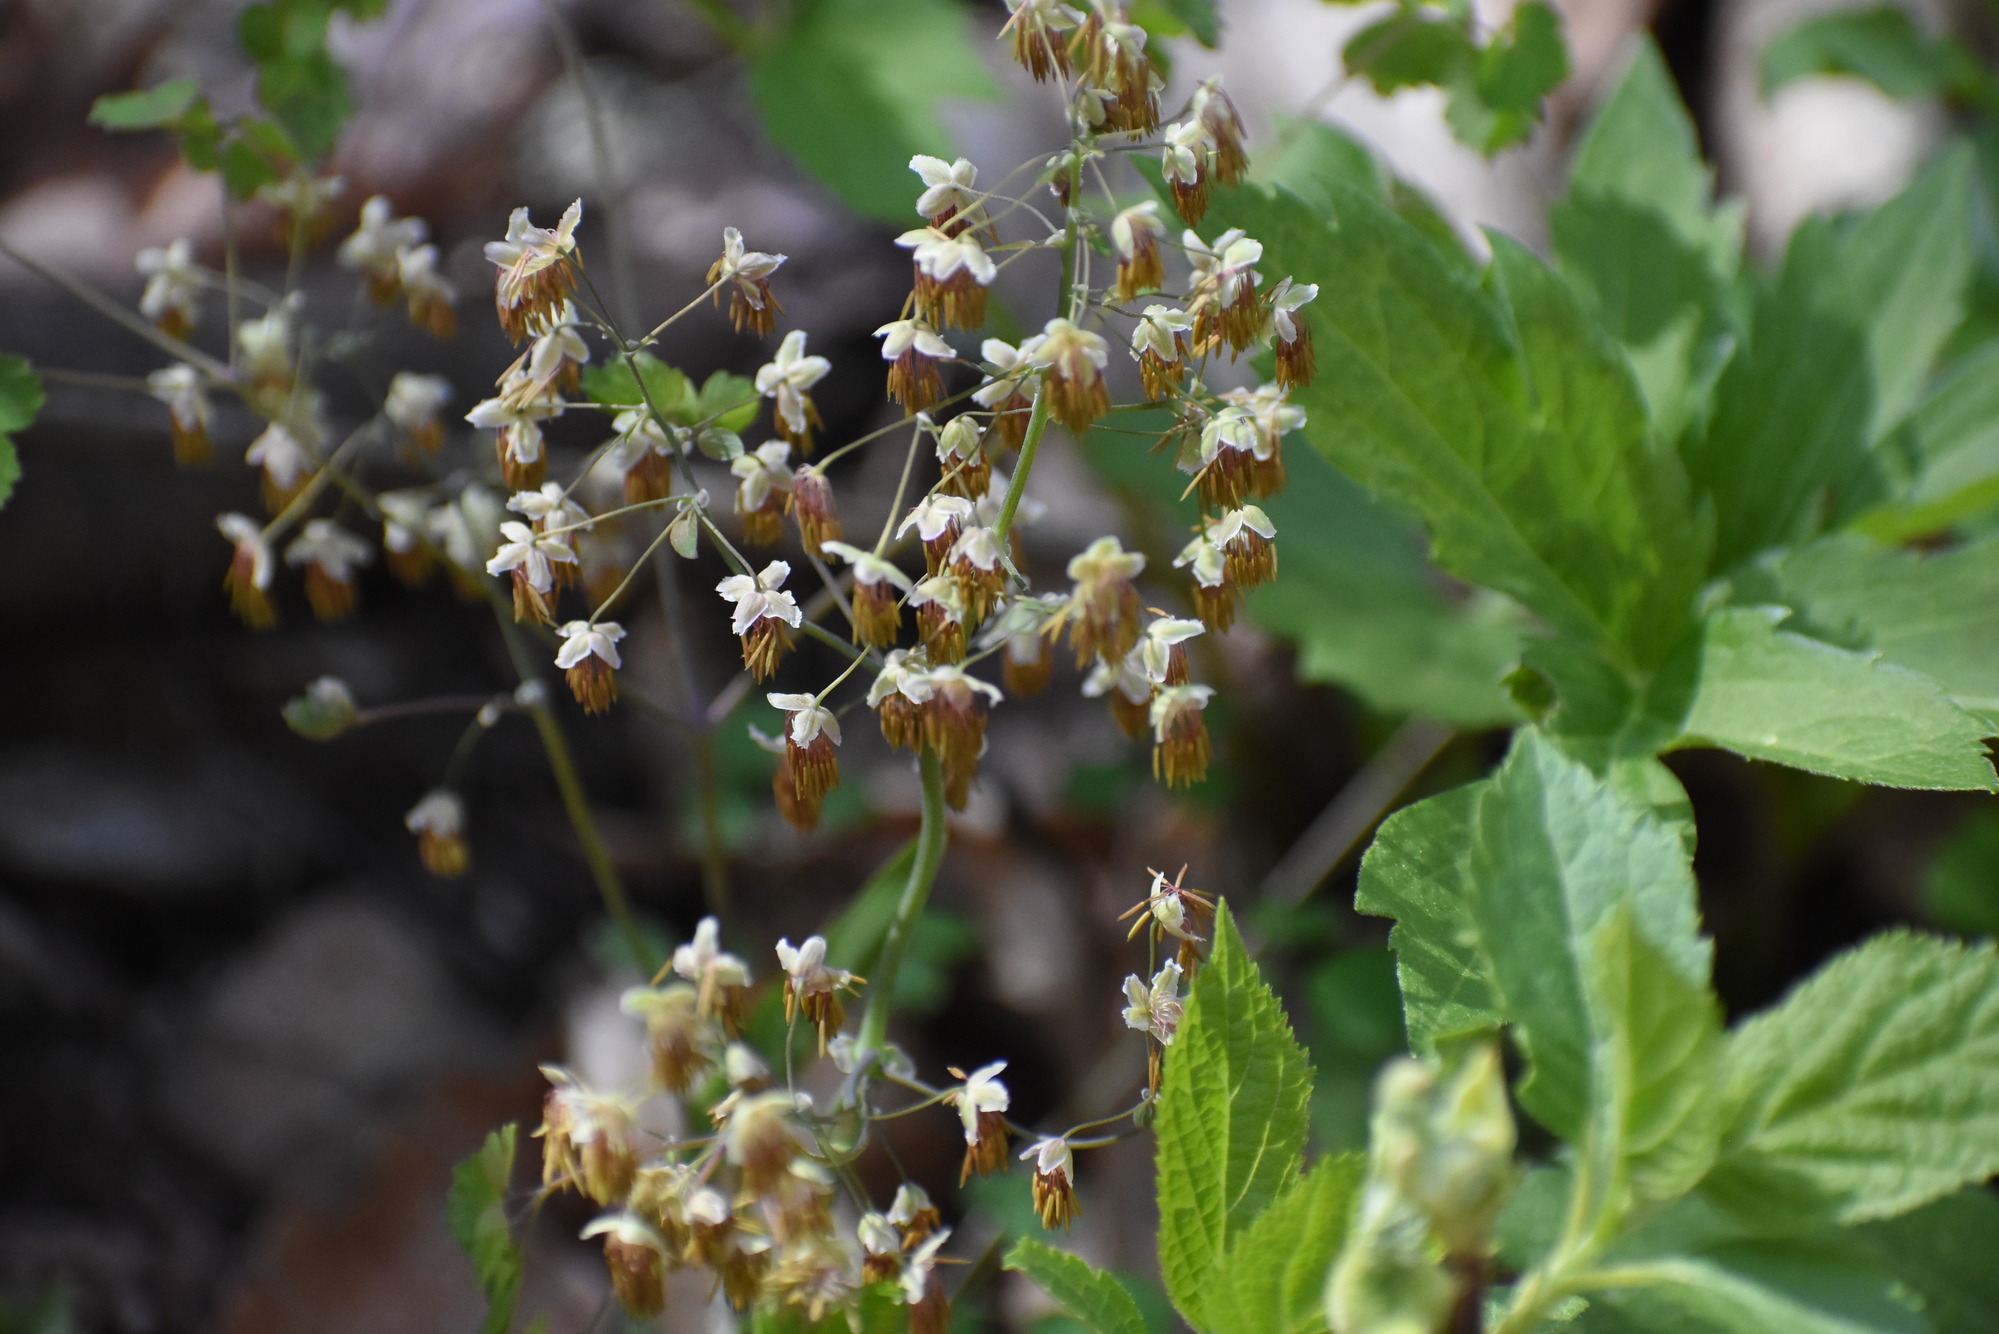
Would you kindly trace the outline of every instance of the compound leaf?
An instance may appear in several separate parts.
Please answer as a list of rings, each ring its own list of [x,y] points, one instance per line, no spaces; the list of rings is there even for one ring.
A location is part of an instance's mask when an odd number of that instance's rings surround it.
[[[454,1167],[445,1214],[452,1236],[473,1260],[476,1276],[489,1301],[488,1313],[483,1326],[484,1334],[505,1334],[511,1321],[523,1276],[523,1251],[510,1232],[505,1205],[515,1157],[517,1125],[509,1124],[491,1133],[478,1151]]]

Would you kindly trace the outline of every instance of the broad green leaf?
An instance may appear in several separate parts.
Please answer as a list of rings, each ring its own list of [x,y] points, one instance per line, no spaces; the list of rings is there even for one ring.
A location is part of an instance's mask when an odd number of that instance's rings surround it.
[[[192,107],[200,95],[199,81],[192,78],[180,78],[164,82],[149,90],[100,96],[93,104],[88,115],[88,123],[110,130],[133,130],[169,127]]]
[[[1791,607],[1799,629],[1841,646],[1876,650],[1887,661],[1931,677],[1954,701],[1990,719],[1999,719],[1999,593],[1999,539],[1988,539],[1954,550],[1931,554],[1878,546],[1862,537],[1831,537],[1778,554],[1744,581],[1758,598]]]
[[[1218,911],[1211,957],[1197,975],[1176,1040],[1167,1055],[1156,1128],[1160,1267],[1175,1306],[1198,1330],[1220,1329],[1224,1259],[1233,1243],[1299,1174],[1312,1073],[1280,1006],[1245,949],[1225,903]]]
[[[1361,1154],[1327,1155],[1282,1193],[1232,1245],[1222,1267],[1232,1295],[1209,1308],[1219,1317],[1217,1328],[1227,1334],[1308,1334],[1325,1329],[1323,1302],[1327,1275],[1344,1242],[1367,1166]]]
[[[1094,1268],[1078,1257],[1030,1239],[1018,1240],[1006,1255],[1005,1268],[1025,1273],[1083,1325],[1088,1334],[1147,1334],[1147,1328],[1132,1296],[1112,1274]]]
[[[1427,1051],[1443,1040],[1496,1029],[1503,1023],[1471,915],[1468,863],[1481,785],[1470,785],[1435,796],[1396,812],[1381,827],[1362,860],[1355,900],[1356,911],[1397,919],[1388,941],[1396,955],[1409,1043],[1413,1050]]]
[[[1999,949],[1893,931],[1834,958],[1774,1008],[1745,1023],[1728,1042],[1725,1146],[1714,1186],[1730,1198],[1812,1195],[1844,1223],[1896,1216],[1999,1172]]]
[[[1840,249],[1827,224],[1814,218],[1795,232],[1775,284],[1755,297],[1746,342],[1722,372],[1714,392],[1714,416],[1705,433],[1689,434],[1682,450],[1692,482],[1714,507],[1718,525],[1712,568],[1722,573],[1763,549],[1801,537],[1816,519],[1825,489],[1854,470],[1865,450],[1875,402],[1867,331],[1850,316],[1834,287]]]
[[[475,1272],[490,1305],[483,1326],[484,1334],[506,1334],[519,1293],[524,1264],[522,1250],[511,1234],[506,1213],[506,1199],[515,1159],[517,1126],[509,1124],[489,1134],[481,1149],[455,1167],[446,1206],[446,1219],[453,1237],[473,1260]]]
[[[1191,35],[1202,45],[1212,50],[1219,45],[1221,28],[1215,0],[1143,0],[1132,7],[1133,21],[1143,24],[1147,21],[1140,14],[1146,10],[1160,10],[1172,18],[1187,35]]]
[[[1923,402],[1877,450],[1874,458],[1882,473],[1879,494],[1857,498],[1870,508],[1849,522],[1853,528],[1889,542],[1939,532],[1964,519],[1999,506],[1999,343],[1988,342],[1964,356],[1945,372]]]
[[[949,156],[950,141],[935,107],[940,98],[995,100],[1000,90],[969,43],[964,10],[953,0],[804,0],[793,19],[775,38],[750,55],[750,88],[770,137],[852,209],[868,217],[910,225],[921,186],[906,165],[917,154]]]
[[[635,376],[631,364],[621,358],[589,367],[583,372],[582,387],[594,403],[632,407],[647,404],[670,422],[686,425],[697,404],[696,391],[683,373],[645,352],[637,352],[632,359],[639,369]],[[639,386],[642,375],[645,388],[643,395]]]
[[[1505,763],[1479,790],[1469,864],[1471,916],[1489,963],[1494,992],[1531,1066],[1517,1093],[1524,1108],[1563,1138],[1579,1143],[1590,1120],[1641,1161],[1656,1154],[1661,1176],[1699,1131],[1698,1119],[1677,1115],[1668,1106],[1675,1094],[1658,1087],[1675,1078],[1697,1086],[1702,1078],[1699,1031],[1714,1003],[1707,992],[1711,947],[1700,935],[1690,860],[1676,828],[1640,808],[1532,729],[1521,730]],[[1647,995],[1633,996],[1617,975],[1637,969]]]
[[[1623,347],[1646,397],[1658,436],[1672,440],[1697,417],[1732,344],[1724,313],[1724,287],[1737,267],[1741,242],[1741,208],[1712,205],[1712,175],[1700,157],[1692,124],[1654,43],[1647,37],[1638,42],[1623,76],[1592,120],[1574,160],[1566,193],[1549,210],[1553,247],[1560,269],[1605,329]]]
[[[28,428],[37,417],[44,403],[44,391],[39,378],[25,359],[0,353],[0,506],[4,506],[18,482],[21,473],[17,451],[10,436]]]
[[[1900,1217],[1865,1224],[1855,1230],[1856,1240],[1918,1297],[1935,1334],[1989,1334],[1999,1307],[1999,1224],[1999,1198],[1984,1188],[1967,1188]]]
[[[1672,462],[1653,451],[1617,354],[1596,338],[1557,281],[1532,262],[1512,262],[1507,272],[1513,319],[1413,228],[1358,191],[1333,186],[1333,218],[1318,218],[1295,197],[1245,187],[1219,195],[1214,211],[1220,224],[1241,226],[1264,243],[1267,266],[1341,294],[1308,307],[1320,374],[1294,398],[1310,412],[1306,434],[1348,477],[1418,514],[1428,528],[1437,562],[1452,573],[1511,595],[1565,631],[1604,645],[1607,652],[1640,664],[1658,660],[1683,634],[1692,613],[1683,569],[1698,566],[1701,542],[1670,478]],[[1524,355],[1511,341],[1512,327],[1531,330],[1532,345]]]
[[[1787,614],[1781,607],[1721,607],[1709,614],[1699,644],[1698,688],[1683,724],[1686,742],[1717,745],[1750,757],[1854,781],[1902,787],[1953,790],[1996,790],[1999,784],[1981,743],[1992,729],[1985,721],[1951,700],[1931,678],[1882,660],[1874,653],[1853,651],[1777,628]]]
[[[753,381],[745,377],[719,370],[710,374],[701,386],[690,413],[691,420],[687,424],[714,418],[714,424],[730,431],[739,432],[748,428],[758,414],[761,400]]]
[[[1516,7],[1505,24],[1492,33],[1471,64],[1459,68],[1450,90],[1445,116],[1456,138],[1488,156],[1528,138],[1535,128],[1543,99],[1568,76],[1569,67],[1559,14],[1540,0],[1531,0]]]
[[[1928,1327],[1906,1293],[1888,1275],[1872,1267],[1853,1247],[1799,1242],[1744,1243],[1694,1255],[1662,1257],[1620,1270],[1643,1283],[1590,1292],[1591,1305],[1573,1327],[1594,1334],[1628,1331],[1666,1334],[1926,1334]]]
[[[1348,73],[1365,77],[1377,93],[1388,94],[1406,87],[1446,84],[1476,58],[1462,22],[1448,17],[1435,17],[1408,10],[1390,15],[1356,32],[1343,47],[1342,60]]]
[[[1764,49],[1760,68],[1762,88],[1766,96],[1795,79],[1817,75],[1843,75],[1865,79],[1890,96],[1903,99],[1975,92],[1984,81],[1975,55],[1950,38],[1934,38],[1920,28],[1911,12],[1896,5],[1821,15],[1794,26]]]

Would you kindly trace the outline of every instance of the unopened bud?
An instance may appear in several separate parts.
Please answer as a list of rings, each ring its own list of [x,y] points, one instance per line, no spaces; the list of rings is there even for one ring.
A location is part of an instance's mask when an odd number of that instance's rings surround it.
[[[284,719],[294,732],[309,740],[322,741],[333,739],[358,722],[358,709],[350,691],[341,678],[324,676],[309,684],[303,694],[287,702],[282,711]]]

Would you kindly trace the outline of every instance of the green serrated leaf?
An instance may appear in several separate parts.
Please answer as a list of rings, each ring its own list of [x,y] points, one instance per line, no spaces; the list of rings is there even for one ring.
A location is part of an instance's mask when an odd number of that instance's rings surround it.
[[[1916,1292],[1935,1334],[1987,1334],[1999,1309],[1999,1268],[1992,1260],[1999,1252],[1999,1200],[1988,1189],[1970,1187],[1900,1217],[1866,1224],[1855,1230],[1856,1240],[1903,1284]]]
[[[1764,49],[1760,66],[1762,89],[1766,96],[1796,79],[1812,76],[1852,76],[1868,81],[1893,98],[1908,99],[1946,94],[1976,95],[1986,81],[1977,59],[1965,46],[1947,37],[1932,37],[1919,27],[1912,12],[1890,4],[1875,8],[1820,15],[1791,28]]]
[[[1952,701],[1931,678],[1881,660],[1877,654],[1846,649],[1777,628],[1788,613],[1781,607],[1721,607],[1709,614],[1699,645],[1698,688],[1683,724],[1686,742],[1714,744],[1749,756],[1835,777],[1890,786],[1950,790],[1999,790],[1982,742],[1992,729],[1984,720]]]
[[[690,381],[682,372],[663,363],[649,353],[640,351],[631,358],[638,365],[638,376],[622,357],[586,368],[582,377],[582,389],[594,403],[631,408],[647,403],[670,423],[685,425],[696,419],[697,395]],[[641,393],[639,376],[644,378],[645,392]]]
[[[1570,72],[1561,18],[1553,8],[1541,0],[1529,0],[1515,8],[1506,25],[1492,37],[1480,54],[1476,89],[1483,103],[1496,110],[1535,113],[1540,103]]]
[[[1591,1294],[1591,1308],[1574,1327],[1597,1334],[1638,1330],[1650,1334],[1912,1334],[1926,1334],[1929,1328],[1905,1291],[1850,1246],[1784,1241],[1745,1243],[1695,1255],[1660,1257],[1628,1270],[1633,1286],[1612,1286]]]
[[[952,0],[805,0],[788,26],[750,56],[750,89],[771,138],[856,212],[884,221],[907,222],[921,187],[906,166],[916,154],[949,155],[949,138],[935,107],[940,98],[995,100],[1001,91],[970,44],[964,11]]]
[[[1347,41],[1341,56],[1348,74],[1364,76],[1378,93],[1389,94],[1406,87],[1448,84],[1474,64],[1476,56],[1462,21],[1448,17],[1435,17],[1412,11],[1398,11],[1358,31]]]
[[[1506,762],[1479,791],[1469,862],[1471,917],[1490,967],[1494,991],[1531,1066],[1517,1093],[1523,1106],[1546,1126],[1575,1144],[1590,1120],[1634,1156],[1647,1152],[1643,1138],[1626,1141],[1649,1116],[1646,1091],[1671,1078],[1699,1080],[1698,1061],[1689,1056],[1708,984],[1711,946],[1701,937],[1689,856],[1676,829],[1634,803],[1531,729],[1521,730]],[[1619,965],[1642,967],[1655,998],[1625,995],[1612,975]]]
[[[1327,1275],[1343,1244],[1366,1171],[1366,1159],[1360,1154],[1328,1155],[1283,1192],[1231,1246],[1222,1267],[1232,1298],[1210,1305],[1223,1334],[1309,1334],[1325,1329],[1324,1294]]]
[[[1849,521],[1851,527],[1887,543],[1942,532],[1958,522],[1999,505],[1999,343],[1987,343],[1966,354],[1943,373],[1920,405],[1877,450],[1874,459],[1882,471],[1879,495],[1860,497],[1862,512]]]
[[[1477,288],[1413,227],[1358,191],[1333,186],[1334,217],[1318,218],[1293,196],[1246,187],[1218,194],[1214,211],[1222,225],[1240,226],[1263,242],[1270,267],[1341,293],[1341,300],[1307,306],[1321,373],[1293,398],[1308,409],[1307,437],[1345,474],[1424,519],[1439,566],[1514,597],[1561,628],[1633,663],[1654,663],[1685,635],[1703,542],[1672,475],[1676,465],[1646,438],[1643,412],[1619,357],[1593,332],[1553,275],[1518,253],[1505,262],[1507,309]],[[1524,352],[1512,342],[1515,328],[1529,341]]]
[[[1168,1052],[1156,1124],[1161,1270],[1174,1304],[1196,1329],[1217,1330],[1223,1317],[1215,1310],[1225,1257],[1233,1243],[1296,1177],[1300,1168],[1312,1077],[1309,1061],[1292,1034],[1279,1003],[1247,954],[1225,902],[1218,911],[1211,957],[1197,975],[1176,1040]]]
[[[446,1205],[446,1220],[453,1237],[472,1259],[477,1278],[490,1306],[483,1326],[484,1334],[505,1334],[511,1321],[520,1288],[524,1262],[521,1248],[510,1233],[505,1204],[515,1158],[517,1126],[509,1124],[489,1134],[481,1149],[455,1167]]]
[[[758,415],[761,397],[750,379],[724,371],[715,371],[702,383],[687,424],[713,418],[716,425],[733,432],[739,432],[748,428]]]
[[[88,113],[88,123],[110,130],[135,130],[168,127],[184,115],[200,97],[200,82],[192,78],[180,78],[164,82],[149,90],[99,96]]]
[[[1999,603],[1999,538],[1933,554],[1878,546],[1863,538],[1840,535],[1778,553],[1744,580],[1745,590],[1757,599],[1791,607],[1796,628],[1841,646],[1878,651],[1887,661],[1929,676],[1956,702],[1992,720],[1999,719],[1999,623],[1992,611]]]
[[[1004,1267],[1024,1273],[1078,1320],[1089,1334],[1147,1334],[1147,1327],[1132,1296],[1114,1275],[1095,1269],[1077,1256],[1026,1238],[1017,1241],[1005,1256]]]
[[[1735,1200],[1811,1198],[1844,1223],[1896,1216],[1999,1172],[1999,948],[1893,931],[1834,958],[1774,1008],[1745,1023],[1728,1042],[1723,1156],[1713,1188]]]
[[[1480,787],[1475,784],[1440,794],[1401,810],[1385,821],[1363,857],[1354,904],[1358,912],[1397,919],[1388,941],[1396,956],[1409,1043],[1417,1052],[1433,1049],[1439,1041],[1497,1029],[1503,1023],[1472,918],[1469,896],[1469,859]]]

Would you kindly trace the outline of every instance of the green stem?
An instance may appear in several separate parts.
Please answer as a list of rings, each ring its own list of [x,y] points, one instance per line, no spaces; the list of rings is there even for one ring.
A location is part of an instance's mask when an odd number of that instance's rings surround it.
[[[919,765],[922,788],[921,820],[914,860],[894,917],[885,936],[872,979],[856,1049],[856,1074],[861,1076],[884,1048],[897,976],[911,936],[927,902],[947,841],[945,802],[940,759],[935,751],[927,746],[920,752]]]
[[[996,540],[1004,540],[1013,522],[1050,416],[1048,397],[1045,385],[1037,390],[1017,462],[993,530]]]

